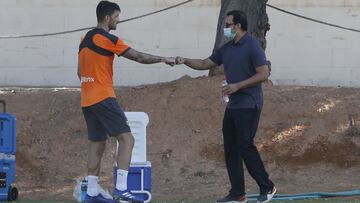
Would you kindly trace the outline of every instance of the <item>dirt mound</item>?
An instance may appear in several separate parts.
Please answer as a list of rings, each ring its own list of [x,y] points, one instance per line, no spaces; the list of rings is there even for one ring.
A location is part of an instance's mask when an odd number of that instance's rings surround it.
[[[360,180],[360,134],[358,129],[360,110],[360,90],[353,88],[335,88],[264,86],[265,104],[256,140],[260,152],[268,170],[280,193],[290,193],[320,191],[334,191],[358,189]],[[221,127],[224,105],[221,100],[220,89],[221,77],[205,77],[193,79],[188,77],[184,77],[176,81],[161,84],[121,88],[117,89],[118,101],[126,111],[143,111],[149,114],[150,121],[148,128],[148,160],[152,162],[153,178],[153,194],[155,200],[191,200],[215,198],[226,193],[228,188],[228,179],[224,164]],[[8,101],[8,111],[17,116],[17,171],[16,184],[20,190],[20,199],[71,199],[74,180],[85,175],[86,171],[87,144],[85,123],[79,105],[79,89],[35,89],[9,88],[0,90],[0,99]],[[112,183],[112,156],[115,146],[113,140],[109,140],[107,150],[104,157],[101,175],[102,184],[110,188]],[[255,182],[247,175],[247,188],[249,193],[257,193],[258,189]]]

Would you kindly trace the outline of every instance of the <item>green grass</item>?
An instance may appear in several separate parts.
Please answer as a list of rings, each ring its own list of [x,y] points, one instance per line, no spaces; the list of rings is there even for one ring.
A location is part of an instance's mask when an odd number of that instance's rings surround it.
[[[353,197],[352,199],[347,198],[343,199],[339,198],[335,198],[313,199],[303,200],[283,201],[270,201],[273,203],[360,203],[360,197],[356,198],[357,197]],[[76,203],[76,201],[53,201],[49,200],[43,201],[38,200],[28,201],[22,200],[24,201],[17,201],[13,203]],[[216,201],[214,200],[209,200],[205,201],[153,201],[150,203],[213,203]],[[254,201],[249,201],[249,203],[256,202]]]

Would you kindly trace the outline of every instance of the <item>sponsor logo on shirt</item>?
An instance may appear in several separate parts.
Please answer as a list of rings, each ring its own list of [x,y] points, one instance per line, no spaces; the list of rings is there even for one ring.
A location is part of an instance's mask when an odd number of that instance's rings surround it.
[[[95,82],[95,79],[92,77],[81,77],[81,83],[90,83]]]

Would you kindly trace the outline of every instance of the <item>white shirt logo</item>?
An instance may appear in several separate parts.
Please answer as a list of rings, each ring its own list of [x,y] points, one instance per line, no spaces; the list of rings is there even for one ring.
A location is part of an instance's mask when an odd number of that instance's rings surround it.
[[[95,79],[92,77],[81,77],[81,83],[84,83],[95,82]]]

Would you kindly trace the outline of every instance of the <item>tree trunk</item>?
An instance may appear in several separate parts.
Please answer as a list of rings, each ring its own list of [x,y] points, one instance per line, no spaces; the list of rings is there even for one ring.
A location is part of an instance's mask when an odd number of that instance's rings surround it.
[[[266,38],[265,40],[266,33],[270,28],[268,21],[268,17],[266,11],[266,4],[268,0],[221,0],[221,8],[219,17],[218,22],[216,40],[214,47],[214,51],[221,47],[226,41],[223,35],[224,22],[226,17],[227,13],[232,10],[239,10],[243,11],[247,15],[248,25],[248,32],[252,34],[256,38],[258,39],[264,49],[266,48]],[[221,65],[210,70],[209,75],[210,76],[218,75],[223,73],[223,68]]]

